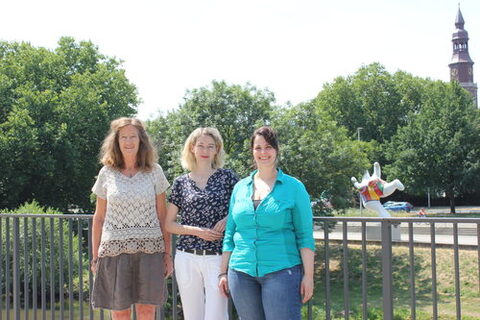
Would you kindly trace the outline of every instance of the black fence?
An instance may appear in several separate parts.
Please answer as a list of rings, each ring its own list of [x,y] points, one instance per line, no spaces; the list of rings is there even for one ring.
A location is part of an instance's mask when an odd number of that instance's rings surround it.
[[[480,219],[456,218],[355,218],[325,217],[315,219],[316,250],[315,299],[307,304],[302,311],[305,319],[350,319],[353,310],[360,310],[360,318],[368,320],[370,308],[379,308],[383,319],[393,319],[396,306],[395,297],[396,285],[392,276],[394,272],[397,247],[409,248],[403,259],[406,263],[403,267],[409,276],[402,280],[408,288],[409,312],[408,319],[416,319],[419,302],[425,310],[425,301],[418,301],[416,250],[420,247],[428,248],[431,261],[429,265],[431,277],[421,286],[429,288],[431,319],[439,318],[439,295],[437,287],[437,250],[444,247],[452,251],[453,259],[448,267],[454,284],[451,290],[455,306],[455,319],[462,319],[461,266],[459,253],[465,250],[475,253],[476,259],[475,273],[468,276],[477,279],[477,293],[480,298]],[[93,310],[89,302],[93,278],[88,266],[91,259],[91,237],[92,215],[0,214],[0,320],[7,319],[110,319],[109,313],[101,310]],[[170,296],[164,307],[157,310],[156,319],[183,319],[175,279],[170,279],[168,283]],[[369,256],[372,246],[379,249],[377,267],[369,268]],[[373,286],[381,290],[381,303],[369,299],[368,288]],[[338,299],[339,285],[343,304],[340,311],[334,309],[332,299]],[[359,276],[359,288],[351,288],[353,276]],[[337,266],[332,268],[333,252],[339,252]],[[360,255],[354,264],[350,263],[352,254]],[[235,312],[230,304],[230,318],[235,319]],[[359,295],[354,290],[359,290],[360,299],[351,297]],[[338,276],[339,269],[343,276]]]

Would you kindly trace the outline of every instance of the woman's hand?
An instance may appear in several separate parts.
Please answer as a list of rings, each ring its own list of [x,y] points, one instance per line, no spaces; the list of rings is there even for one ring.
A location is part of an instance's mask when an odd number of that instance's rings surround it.
[[[300,291],[302,298],[302,303],[305,303],[312,298],[313,294],[314,284],[313,276],[310,276],[304,275],[301,282],[301,289],[300,287],[301,293]]]
[[[164,277],[167,278],[171,276],[174,270],[173,263],[172,255],[165,253],[164,258]]]
[[[222,256],[222,260],[220,268],[220,272],[218,276],[219,281],[218,284],[219,289],[221,294],[222,295],[228,298],[230,295],[229,287],[228,282],[227,273],[230,257],[232,252],[230,251],[223,251]]]
[[[90,263],[90,269],[93,274],[96,274],[98,261],[98,258],[94,258],[96,259],[92,259],[92,261]]]
[[[217,222],[213,228],[213,230],[223,233],[225,230],[226,225],[227,217],[224,218]]]
[[[219,275],[219,281],[218,285],[221,295],[226,296],[224,297],[229,298],[229,291],[227,275],[226,273]]]
[[[203,228],[199,228],[196,235],[197,236],[207,241],[214,241],[219,240],[223,238],[223,233],[215,230],[213,229]]]

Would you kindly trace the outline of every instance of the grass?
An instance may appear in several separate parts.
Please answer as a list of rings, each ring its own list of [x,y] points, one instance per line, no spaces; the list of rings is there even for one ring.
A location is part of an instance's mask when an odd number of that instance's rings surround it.
[[[461,250],[459,254],[460,258],[460,279],[462,319],[480,319],[480,295],[477,251]],[[439,319],[456,319],[453,249],[436,249],[438,311]],[[415,273],[416,315],[418,320],[431,319],[433,306],[432,295],[431,252],[429,248],[415,247]],[[394,246],[393,256],[394,307],[395,319],[410,319],[409,253],[407,248]],[[369,319],[382,319],[382,292],[381,247],[376,245],[368,245],[367,250],[367,287]],[[344,302],[343,289],[344,285],[342,261],[343,257],[343,246],[330,243],[330,277],[332,312],[332,319],[343,319]],[[350,319],[362,319],[361,277],[362,272],[361,245],[348,245],[349,280]],[[321,240],[317,247],[319,249],[316,255],[316,288],[313,301],[314,307],[314,319],[325,319],[324,305],[325,297],[324,267],[322,263],[325,254]]]

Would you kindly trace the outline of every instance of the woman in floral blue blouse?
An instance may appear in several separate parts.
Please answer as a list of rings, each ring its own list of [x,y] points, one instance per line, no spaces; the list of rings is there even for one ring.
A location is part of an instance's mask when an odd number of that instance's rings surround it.
[[[220,294],[217,286],[220,269],[222,249],[222,243],[231,192],[238,179],[233,171],[222,168],[224,154],[222,137],[216,128],[198,128],[191,133],[185,143],[182,155],[182,166],[191,172],[175,178],[169,199],[170,203],[167,211],[166,228],[169,232],[181,235],[177,241],[175,261],[176,277],[181,297],[184,316],[186,320],[218,320],[228,319],[227,299]],[[177,223],[177,215],[181,217]]]

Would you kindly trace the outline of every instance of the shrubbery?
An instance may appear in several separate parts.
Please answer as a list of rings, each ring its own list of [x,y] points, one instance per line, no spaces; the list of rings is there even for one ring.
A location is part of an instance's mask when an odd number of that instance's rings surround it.
[[[60,215],[61,213],[50,208],[44,208],[34,201],[11,211],[4,211],[0,220],[1,245],[0,264],[3,269],[1,273],[3,286],[8,288],[7,292],[13,293],[14,244],[17,237],[19,257],[18,261],[20,282],[21,299],[24,303],[26,295],[31,304],[35,298],[38,303],[42,302],[41,291],[45,292],[47,301],[51,301],[52,292],[57,302],[62,288],[65,299],[71,294],[77,298],[80,291],[80,275],[79,268],[81,260],[82,266],[83,297],[88,298],[88,249],[85,238],[84,229],[88,228],[88,221],[76,219],[65,219],[54,217],[41,217],[41,215]],[[38,216],[12,217],[6,217],[6,213],[15,215],[26,214],[34,214]],[[18,234],[15,233],[16,223],[18,223]],[[25,283],[27,283],[28,292],[25,292]],[[6,274],[10,276],[7,284],[6,280]],[[83,236],[79,238],[79,229]],[[44,290],[40,289],[44,286]]]

